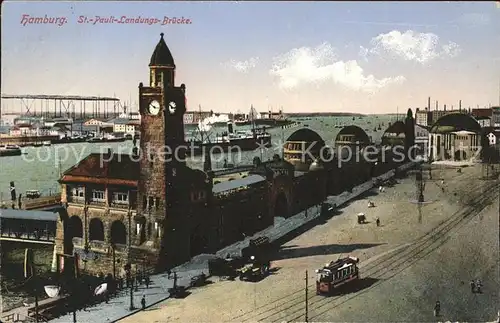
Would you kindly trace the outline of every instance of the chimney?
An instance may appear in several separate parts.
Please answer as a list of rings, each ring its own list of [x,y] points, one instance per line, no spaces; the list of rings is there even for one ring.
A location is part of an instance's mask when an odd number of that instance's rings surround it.
[[[444,104],[444,111],[448,110],[446,108],[446,104]]]
[[[436,111],[440,108],[438,106],[438,102],[436,99],[436,108],[435,106]]]
[[[429,111],[431,108],[431,97],[428,97],[428,102],[427,107]]]
[[[461,105],[462,101],[460,99],[459,101],[459,111],[461,111]]]

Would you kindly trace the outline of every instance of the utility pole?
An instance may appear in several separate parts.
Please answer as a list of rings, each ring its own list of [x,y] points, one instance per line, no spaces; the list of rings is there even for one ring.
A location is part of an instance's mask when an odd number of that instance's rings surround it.
[[[308,321],[308,272],[306,269],[305,276],[305,322],[307,323]]]
[[[134,285],[134,281],[131,276],[130,274],[130,284],[131,282],[130,291],[130,305],[129,310],[132,311],[135,309],[133,301],[133,295]]]

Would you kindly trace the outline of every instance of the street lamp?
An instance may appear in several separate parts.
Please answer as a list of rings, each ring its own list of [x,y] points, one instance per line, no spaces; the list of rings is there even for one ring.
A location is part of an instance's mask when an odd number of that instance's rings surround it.
[[[129,310],[132,311],[135,309],[133,301],[133,281],[131,278],[131,265],[128,263],[124,266],[125,272],[126,270],[127,282],[130,282],[130,303]]]
[[[112,254],[113,262],[113,279],[116,280],[116,265],[115,248],[115,244],[113,243],[111,243]]]

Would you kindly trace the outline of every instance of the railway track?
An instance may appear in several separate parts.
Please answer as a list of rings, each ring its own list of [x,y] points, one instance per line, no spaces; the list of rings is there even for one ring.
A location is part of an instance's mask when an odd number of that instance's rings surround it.
[[[416,240],[413,244],[401,250],[379,258],[365,267],[361,267],[362,277],[379,280],[372,285],[354,294],[343,295],[335,297],[324,297],[315,295],[315,283],[308,285],[309,294],[314,296],[309,298],[309,320],[317,319],[324,313],[362,294],[393,277],[444,244],[448,238],[447,234],[465,224],[489,205],[490,201],[497,195],[500,187],[498,180],[486,182],[481,182],[470,188],[471,192],[477,191],[481,193],[473,195],[467,200],[464,208],[454,214],[424,235]],[[304,319],[305,309],[304,288],[256,308],[250,312],[244,313],[231,319],[231,321],[247,322],[252,321],[287,321],[291,322]],[[466,176],[460,180],[464,180],[474,176]]]

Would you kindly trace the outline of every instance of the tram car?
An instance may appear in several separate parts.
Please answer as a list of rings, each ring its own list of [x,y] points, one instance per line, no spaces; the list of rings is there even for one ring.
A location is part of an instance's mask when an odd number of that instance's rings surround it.
[[[335,290],[342,286],[356,281],[360,278],[358,265],[359,261],[359,258],[349,256],[326,264],[323,268],[316,270],[317,277],[316,280],[316,291],[317,295],[324,295],[328,296],[333,294]]]

